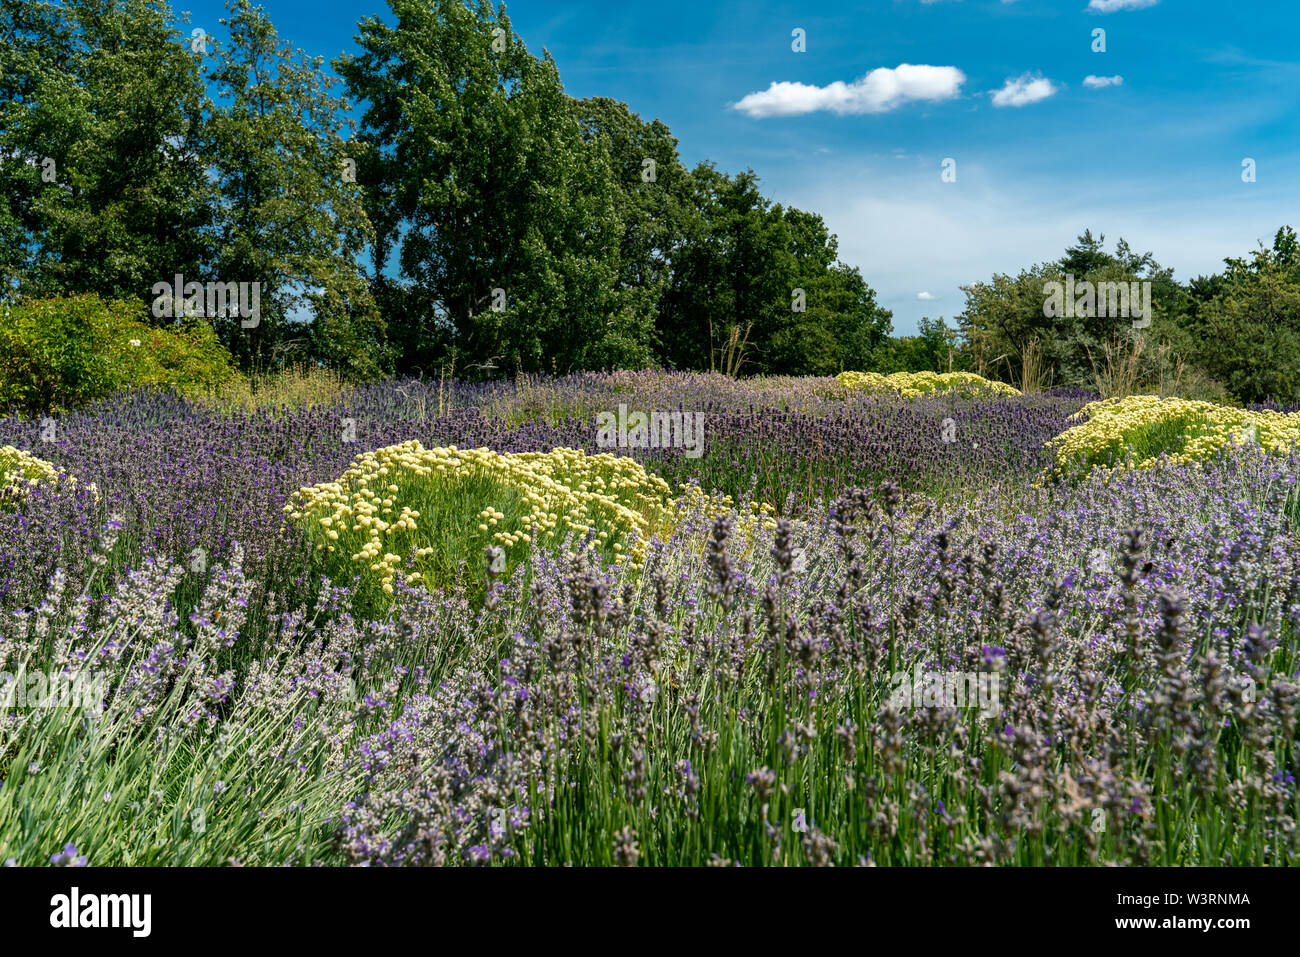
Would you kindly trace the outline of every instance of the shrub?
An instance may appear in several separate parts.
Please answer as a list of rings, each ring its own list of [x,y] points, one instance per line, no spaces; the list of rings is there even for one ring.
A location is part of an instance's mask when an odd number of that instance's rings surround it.
[[[495,546],[503,551],[499,572],[506,575],[532,544],[557,544],[571,533],[589,540],[590,546],[610,560],[625,556],[634,567],[643,562],[649,537],[669,517],[665,507],[670,487],[629,458],[562,448],[550,452],[499,453],[483,448],[462,451],[456,447],[425,449],[414,440],[360,455],[339,480],[299,489],[284,508],[292,520],[304,522],[310,540],[333,577],[347,579],[360,572],[363,585],[391,594],[398,574],[406,581],[440,586],[483,574],[485,550]]]
[[[1139,468],[1148,468],[1163,460],[1173,463],[1197,463],[1220,454],[1231,445],[1254,444],[1266,451],[1290,450],[1300,441],[1300,413],[1286,413],[1268,410],[1252,411],[1185,399],[1141,395],[1091,402],[1071,418],[1086,420],[1047,442],[1055,457],[1055,465],[1047,474],[1054,479],[1071,472],[1086,471],[1097,465]]]
[[[878,373],[845,371],[836,378],[847,391],[894,394],[909,398],[938,393],[955,395],[965,398],[976,398],[1021,395],[1020,391],[1004,383],[986,379],[973,373],[963,372],[936,373],[932,372],[899,372],[886,376]]]
[[[6,509],[26,497],[32,487],[43,482],[57,482],[62,475],[53,465],[14,447],[0,445],[0,509]],[[68,478],[69,482],[75,483],[74,479]]]
[[[165,329],[148,326],[146,306],[141,302],[106,302],[91,294],[72,297],[22,301],[5,309],[0,327],[0,409],[11,409],[23,415],[77,408],[120,389],[143,386],[167,387],[186,394],[204,394],[237,375],[211,327],[199,319]]]

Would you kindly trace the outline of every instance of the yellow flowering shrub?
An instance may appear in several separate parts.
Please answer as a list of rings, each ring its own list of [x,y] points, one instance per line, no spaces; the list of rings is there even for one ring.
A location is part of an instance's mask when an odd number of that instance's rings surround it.
[[[544,453],[498,453],[487,449],[425,448],[416,440],[361,454],[338,480],[298,490],[284,508],[290,519],[303,522],[317,552],[341,571],[357,572],[390,595],[398,575],[406,581],[445,584],[462,576],[462,561],[472,578],[481,578],[485,549],[498,545],[507,555],[503,573],[522,558],[529,544],[557,544],[568,535],[591,536],[594,548],[610,559],[624,559],[632,568],[643,565],[649,538],[668,520],[669,485],[630,458],[563,448]]]
[[[75,486],[75,479],[65,475],[49,463],[12,446],[1,446],[0,451],[0,508],[28,496],[31,488],[44,481],[57,482],[61,478]]]
[[[936,373],[932,372],[898,372],[886,376],[878,373],[845,371],[836,377],[841,386],[850,393],[895,394],[909,399],[936,393],[972,398],[1021,395],[1020,391],[1009,385],[967,372]]]
[[[1082,421],[1046,443],[1056,461],[1046,477],[1057,478],[1073,470],[1085,470],[1098,464],[1147,469],[1162,460],[1174,463],[1199,462],[1220,454],[1231,445],[1253,444],[1268,452],[1294,449],[1300,440],[1300,414],[1271,411],[1250,411],[1202,401],[1141,395],[1091,402],[1072,417]]]

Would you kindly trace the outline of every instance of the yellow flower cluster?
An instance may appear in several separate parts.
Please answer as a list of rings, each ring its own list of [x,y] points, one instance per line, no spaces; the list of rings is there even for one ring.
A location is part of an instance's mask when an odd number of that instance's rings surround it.
[[[43,481],[57,481],[61,479],[72,485],[76,484],[75,479],[62,473],[53,465],[12,446],[1,446],[0,451],[0,503],[26,497],[32,487]],[[94,492],[94,485],[88,487]]]
[[[1243,410],[1201,401],[1143,395],[1091,402],[1072,417],[1084,421],[1048,441],[1057,465],[1047,475],[1056,478],[1072,467],[1113,461],[1119,467],[1147,468],[1157,463],[1162,452],[1170,463],[1194,463],[1213,457],[1232,445],[1253,444],[1267,451],[1291,450],[1300,442],[1300,413]]]
[[[509,550],[521,544],[553,542],[571,533],[593,533],[596,542],[621,556],[630,540],[629,564],[636,568],[643,564],[652,527],[662,520],[670,487],[630,458],[563,448],[544,453],[498,453],[487,449],[425,448],[416,440],[359,455],[339,480],[298,490],[284,509],[292,520],[306,520],[320,551],[334,552],[337,542],[357,546],[350,558],[376,574],[384,591],[390,594],[399,571],[410,582],[425,577],[420,571],[401,567],[404,560],[397,552],[414,550],[416,563],[434,554],[429,521],[422,520],[422,510],[433,509],[446,527],[436,543],[445,544],[457,535],[472,537],[476,527],[482,545],[494,544]],[[463,515],[456,514],[476,495],[494,498],[497,503]]]
[[[34,485],[43,479],[58,479],[59,472],[53,465],[12,446],[1,446],[0,451],[0,483]]]
[[[749,540],[757,528],[776,529],[775,508],[767,503],[749,502],[747,510],[737,509],[731,496],[707,493],[698,484],[689,484],[682,487],[681,493],[666,514],[667,531],[674,529],[686,518],[697,511],[705,519],[711,521],[722,515],[735,515],[735,528]]]
[[[1008,396],[1021,395],[1020,391],[1009,385],[966,372],[950,372],[946,373],[920,372],[915,373],[899,372],[887,376],[878,373],[845,371],[839,374],[836,379],[847,391],[899,395],[906,398],[913,398],[934,393],[953,393],[967,397]]]

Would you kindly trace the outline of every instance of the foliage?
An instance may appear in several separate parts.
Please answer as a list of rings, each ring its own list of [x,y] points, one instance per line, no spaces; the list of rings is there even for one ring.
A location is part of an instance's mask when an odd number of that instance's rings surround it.
[[[667,361],[679,368],[715,368],[727,373],[833,374],[849,366],[864,364],[889,334],[891,314],[879,306],[857,269],[837,262],[837,242],[818,215],[769,203],[759,192],[757,178],[751,170],[733,177],[703,163],[691,173],[691,215],[683,239],[672,255],[673,273],[662,303],[659,327]]]
[[[870,364],[872,371],[887,375],[894,372],[951,371],[964,371],[969,359],[958,331],[948,326],[943,318],[936,319],[922,318],[919,323],[918,335],[891,337],[882,341],[871,355],[869,363],[861,363],[863,367]]]
[[[604,148],[608,153],[614,182],[617,212],[622,224],[619,287],[650,313],[657,313],[671,281],[674,253],[680,246],[695,212],[691,208],[693,184],[692,175],[680,162],[676,140],[662,120],[644,121],[624,103],[604,97],[570,101],[570,109],[577,120],[588,148]],[[655,335],[655,352],[661,351],[664,330],[644,330]]]
[[[336,62],[352,96],[367,103],[361,124],[362,172],[376,229],[376,263],[384,263],[394,248],[402,282],[420,287],[427,306],[414,314],[415,327],[396,320],[394,332],[404,353],[419,347],[412,334],[435,317],[455,331],[456,346],[477,361],[516,370],[546,370],[636,365],[647,361],[652,316],[645,295],[622,287],[620,200],[605,140],[587,145],[551,58],[534,58],[512,30],[509,19],[488,2],[394,0],[395,27],[368,17],[357,39],[363,53]]]
[[[145,298],[153,283],[178,273],[195,276],[208,255],[211,189],[205,174],[201,136],[206,95],[200,66],[166,4],[157,0],[127,0],[109,5],[95,0],[4,0],[0,22],[0,154],[7,158],[0,166],[0,230],[5,230],[0,275],[8,289],[39,298],[92,291],[110,299]]]
[[[217,328],[222,341],[241,364],[275,368],[293,354],[323,358],[350,378],[372,377],[389,365],[381,318],[355,259],[371,237],[357,184],[344,181],[346,103],[331,96],[319,61],[307,61],[281,44],[268,19],[245,0],[230,0],[229,42],[189,37],[164,0],[131,0],[106,6],[93,0],[5,1],[0,45],[0,153],[21,161],[0,163],[0,289],[35,298],[91,292],[109,299],[155,301],[154,285],[182,276],[188,281],[259,282],[264,313],[256,327],[224,322]],[[305,310],[313,324],[295,329]]]
[[[211,328],[200,320],[190,320],[166,329],[148,325],[145,305],[139,301],[105,302],[93,294],[64,298],[25,300],[4,309],[4,321],[0,326],[0,408],[10,408],[26,415],[76,408],[126,387],[159,386],[200,395],[236,377],[227,353],[222,349]]]
[[[1300,261],[1294,229],[1279,228],[1271,248],[1261,246],[1249,259],[1228,259],[1226,272],[1216,283],[1206,284],[1206,298],[1182,325],[1184,350],[1192,361],[1226,386],[1242,402],[1276,401],[1286,403],[1300,401]]]
[[[230,0],[229,41],[217,48],[209,75],[216,98],[204,128],[203,148],[218,194],[215,212],[220,236],[209,264],[211,273],[228,281],[261,281],[261,319],[255,327],[221,323],[222,341],[242,365],[268,369],[306,358],[321,359],[348,379],[371,379],[389,367],[383,322],[357,258],[374,234],[363,207],[361,188],[352,173],[356,161],[342,136],[351,122],[343,119],[350,104],[330,93],[335,81],[322,71],[320,58],[310,60],[281,42],[270,20],[247,0]],[[309,325],[294,320],[305,308],[312,318]]]
[[[1103,236],[1094,237],[1087,229],[1059,260],[1021,270],[1019,275],[995,274],[991,280],[962,287],[966,297],[965,310],[956,318],[962,336],[968,344],[971,368],[982,375],[996,375],[1021,386],[1026,350],[1039,349],[1042,360],[1054,372],[1056,385],[1092,386],[1093,356],[1100,355],[1106,343],[1134,331],[1135,316],[1107,316],[1094,299],[1089,315],[1079,315],[1082,300],[1070,304],[1075,315],[1046,316],[1047,283],[1064,283],[1071,276],[1076,290],[1084,284],[1151,282],[1151,326],[1140,334],[1163,335],[1168,325],[1167,316],[1181,308],[1183,294],[1168,268],[1161,267],[1149,252],[1139,256],[1121,238],[1112,254],[1102,249]]]

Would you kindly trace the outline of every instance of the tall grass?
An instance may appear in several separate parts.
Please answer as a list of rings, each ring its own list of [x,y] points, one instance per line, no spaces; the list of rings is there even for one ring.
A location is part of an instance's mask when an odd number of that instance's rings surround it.
[[[347,397],[354,387],[333,370],[313,365],[297,365],[273,373],[253,373],[235,378],[216,389],[208,397],[208,402],[221,409],[251,411],[270,408],[300,408],[335,403]]]

